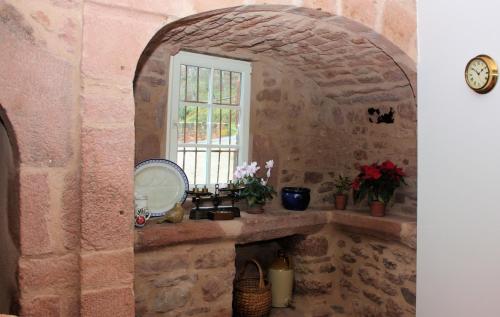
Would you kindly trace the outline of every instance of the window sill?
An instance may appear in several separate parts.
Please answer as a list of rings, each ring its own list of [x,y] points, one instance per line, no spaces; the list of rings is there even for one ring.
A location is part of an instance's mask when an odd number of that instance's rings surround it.
[[[140,251],[180,244],[205,243],[224,240],[234,241],[239,244],[275,239],[297,234],[310,234],[318,231],[326,225],[331,224],[345,230],[372,235],[388,240],[398,241],[411,248],[416,249],[416,219],[402,216],[390,215],[380,218],[371,216],[366,212],[347,210],[327,210],[309,209],[305,211],[267,210],[264,214],[254,215],[241,212],[241,218],[225,221],[195,220],[186,220],[178,224],[156,224],[156,220],[152,220],[143,228],[135,230],[135,250]]]

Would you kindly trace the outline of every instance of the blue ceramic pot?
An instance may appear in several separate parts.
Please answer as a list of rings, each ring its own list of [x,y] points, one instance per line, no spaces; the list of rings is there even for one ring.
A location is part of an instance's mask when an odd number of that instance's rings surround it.
[[[284,187],[281,191],[282,204],[285,209],[301,211],[306,209],[308,207],[310,200],[310,189],[301,187]]]

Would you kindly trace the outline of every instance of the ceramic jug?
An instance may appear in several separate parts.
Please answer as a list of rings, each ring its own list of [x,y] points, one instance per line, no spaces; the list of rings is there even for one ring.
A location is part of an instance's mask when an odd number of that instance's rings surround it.
[[[294,275],[294,271],[291,265],[289,258],[285,254],[284,250],[279,250],[277,258],[274,261],[269,269],[268,275],[268,279],[271,283],[272,297],[272,307],[288,307],[292,299],[292,295]]]

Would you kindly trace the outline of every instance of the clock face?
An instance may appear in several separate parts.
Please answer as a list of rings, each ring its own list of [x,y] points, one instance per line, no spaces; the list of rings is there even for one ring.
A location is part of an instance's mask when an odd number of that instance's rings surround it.
[[[487,83],[490,76],[490,71],[487,64],[481,59],[475,58],[469,63],[466,72],[466,76],[467,82],[470,87],[474,89],[480,89],[486,86]]]
[[[466,82],[471,89],[480,94],[484,94],[490,92],[495,86],[497,81],[498,75],[498,68],[496,63],[490,56],[482,54],[484,55],[479,55],[471,59],[468,63],[465,70],[465,76]]]

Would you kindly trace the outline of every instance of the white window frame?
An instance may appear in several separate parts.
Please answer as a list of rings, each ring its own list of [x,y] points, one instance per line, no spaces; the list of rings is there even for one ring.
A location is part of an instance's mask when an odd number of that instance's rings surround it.
[[[214,69],[237,72],[241,73],[241,79],[240,112],[238,126],[239,137],[238,160],[238,164],[242,164],[242,162],[248,162],[249,154],[250,107],[251,71],[251,63],[244,61],[182,51],[170,58],[169,83],[169,94],[167,110],[167,120],[166,139],[168,143],[166,147],[166,158],[177,163],[178,134],[178,122],[179,116],[178,112],[180,100],[180,81],[181,64],[207,68],[211,69],[209,78],[213,78],[213,73]],[[206,178],[207,182],[211,182],[210,176],[211,156],[207,152],[206,167]],[[212,80],[210,80],[207,107],[213,108],[212,97]],[[207,149],[227,147],[223,145],[211,144],[212,139],[210,137],[206,146]],[[211,132],[212,127],[211,116],[209,116],[208,129],[207,135],[211,136]]]

